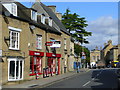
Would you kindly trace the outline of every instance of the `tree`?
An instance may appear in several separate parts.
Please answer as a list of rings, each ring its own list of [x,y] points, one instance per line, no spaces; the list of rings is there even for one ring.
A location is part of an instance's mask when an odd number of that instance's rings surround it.
[[[91,36],[92,33],[91,32],[87,32],[85,29],[86,26],[87,28],[88,24],[85,23],[87,22],[84,17],[81,18],[78,14],[74,13],[75,14],[71,14],[69,9],[66,9],[66,11],[63,15],[62,18],[62,22],[66,28],[68,32],[70,32],[72,37],[78,42],[83,43],[89,43],[83,36],[83,35],[86,36]]]
[[[81,57],[82,55],[83,50],[84,52],[86,56],[86,57],[85,61],[82,60],[82,62],[85,62],[89,64],[90,64],[90,53],[89,49],[83,46],[81,46],[77,44],[74,45],[74,50],[77,55]]]

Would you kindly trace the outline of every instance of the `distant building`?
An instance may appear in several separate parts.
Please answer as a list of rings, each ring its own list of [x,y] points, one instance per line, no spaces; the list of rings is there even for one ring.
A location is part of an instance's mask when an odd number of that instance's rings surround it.
[[[100,49],[99,51],[97,46],[95,47],[97,48],[91,51],[90,52],[90,64],[93,68],[94,65],[98,65],[97,64],[100,59]]]
[[[109,40],[108,43],[104,43],[104,46],[102,50],[101,51],[101,60],[104,61],[105,65],[107,66],[110,62],[110,49],[114,46],[112,44],[112,40]]]

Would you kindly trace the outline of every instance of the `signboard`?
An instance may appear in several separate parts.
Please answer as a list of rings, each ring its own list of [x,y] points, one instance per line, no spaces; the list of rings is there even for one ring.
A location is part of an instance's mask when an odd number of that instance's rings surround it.
[[[48,46],[52,46],[53,42],[46,42],[45,45]]]
[[[34,56],[44,56],[44,52],[33,51],[29,51],[29,55]]]
[[[61,42],[59,41],[54,41],[52,45],[49,47],[54,48],[60,48],[61,46]]]

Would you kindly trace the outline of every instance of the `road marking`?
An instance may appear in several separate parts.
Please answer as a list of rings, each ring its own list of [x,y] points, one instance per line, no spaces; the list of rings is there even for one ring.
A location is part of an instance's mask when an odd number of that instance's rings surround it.
[[[92,81],[89,81],[83,85],[83,87],[90,83]]]

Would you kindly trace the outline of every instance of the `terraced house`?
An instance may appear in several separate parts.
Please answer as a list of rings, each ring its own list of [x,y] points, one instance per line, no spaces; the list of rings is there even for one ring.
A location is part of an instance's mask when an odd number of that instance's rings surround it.
[[[40,79],[41,78],[43,77],[43,69],[47,67],[48,69],[48,74],[57,75],[64,73],[68,71],[70,67],[68,68],[70,61],[71,54],[70,53],[70,45],[71,39],[70,35],[56,15],[50,8],[39,2],[34,4],[32,8],[28,8],[18,2],[3,2],[1,3],[0,4],[0,15],[0,22],[2,22],[0,26],[0,36],[1,34],[0,43],[0,51],[1,55],[0,60],[1,71],[2,71],[1,77],[2,84],[9,82],[19,81],[24,80],[36,79],[36,75],[38,75]]]

